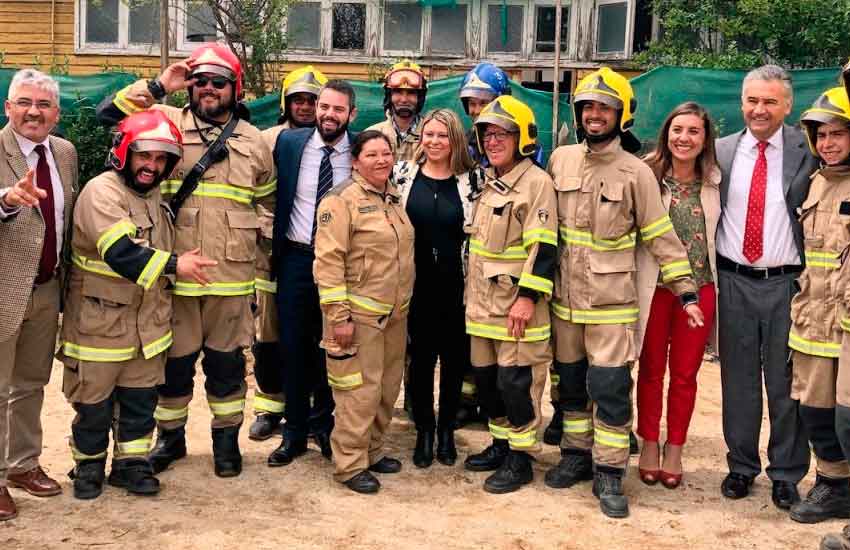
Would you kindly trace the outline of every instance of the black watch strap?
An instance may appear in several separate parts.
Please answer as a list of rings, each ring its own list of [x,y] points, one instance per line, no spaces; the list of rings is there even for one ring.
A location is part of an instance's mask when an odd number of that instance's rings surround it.
[[[166,91],[163,85],[157,78],[153,80],[148,81],[148,90],[154,98],[154,99],[159,100],[166,96]]]

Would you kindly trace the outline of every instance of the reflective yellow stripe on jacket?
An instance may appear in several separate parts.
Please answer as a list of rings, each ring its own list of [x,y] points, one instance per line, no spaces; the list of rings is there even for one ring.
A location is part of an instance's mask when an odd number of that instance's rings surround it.
[[[579,324],[626,324],[638,321],[639,313],[639,308],[629,308],[602,310],[581,310],[568,308],[552,301],[551,306],[552,312],[558,317],[563,320]]]
[[[122,277],[110,268],[105,262],[97,260],[90,259],[83,256],[72,250],[72,263],[83,270],[105,276],[119,278]]]
[[[810,355],[828,358],[839,358],[841,347],[841,343],[824,342],[806,339],[796,334],[792,330],[789,334],[788,344],[790,348],[805,354]],[[844,327],[844,320],[842,320],[842,327]]]
[[[96,243],[96,247],[101,257],[105,257],[106,253],[112,245],[125,235],[130,236],[134,235],[137,230],[136,226],[132,223],[126,220],[122,220],[112,226],[101,234]]]
[[[599,251],[610,251],[634,248],[636,244],[636,232],[629,233],[617,239],[603,239],[594,237],[590,232],[573,229],[560,225],[559,229],[561,240],[568,244],[589,248]]]
[[[62,342],[60,348],[65,355],[82,361],[99,362],[119,362],[132,360],[137,356],[137,349],[134,347],[110,349],[85,346],[69,342]]]
[[[470,253],[490,259],[494,259],[510,261],[524,260],[528,258],[528,254],[523,246],[511,246],[500,252],[495,252],[487,250],[483,243],[479,240],[475,239],[470,239]]]
[[[663,282],[666,283],[677,278],[692,275],[689,260],[681,260],[661,265],[660,270]]]
[[[641,239],[644,241],[649,241],[668,232],[673,230],[673,225],[671,220],[667,214],[653,222],[641,228],[640,227]]]
[[[540,327],[526,327],[524,336],[518,339],[509,334],[506,326],[471,322],[467,320],[466,327],[466,332],[471,335],[489,339],[504,341],[537,342],[549,339],[552,327],[548,324]]]
[[[245,188],[223,183],[205,182],[199,182],[192,195],[196,196],[227,199],[244,204],[251,204],[255,196],[255,191],[249,188]],[[164,196],[176,193],[182,184],[182,180],[165,180],[160,187],[161,191]]]
[[[177,281],[173,293],[175,295],[196,297],[197,296],[217,295],[218,296],[231,296],[248,295],[254,293],[254,281],[234,282],[214,282],[207,285],[203,285],[196,283],[191,283],[183,281]]]
[[[395,306],[364,296],[355,294],[348,292],[346,287],[342,286],[338,286],[319,290],[320,304],[338,303],[347,301],[356,306],[367,311],[384,315],[391,314]],[[401,311],[408,309],[410,302],[409,298],[400,307]]]
[[[270,294],[276,294],[277,290],[277,281],[271,281],[259,278],[255,278],[255,286],[256,290]]]
[[[839,268],[841,264],[839,259],[840,253],[816,251],[809,251],[805,251],[806,267],[820,267],[828,269],[835,269]]]

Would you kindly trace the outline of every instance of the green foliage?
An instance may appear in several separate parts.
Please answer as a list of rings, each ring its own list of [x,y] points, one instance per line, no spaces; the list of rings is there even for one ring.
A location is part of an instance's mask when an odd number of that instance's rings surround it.
[[[847,33],[850,28],[850,1],[841,0],[652,0],[652,10],[660,19],[663,36],[633,58],[636,64],[646,67],[672,65],[732,69],[747,69],[765,63],[774,63],[790,68],[833,67],[844,63],[850,55],[850,43]]]
[[[62,122],[64,137],[75,145],[79,160],[79,180],[82,185],[105,170],[104,164],[107,153],[111,145],[111,134],[109,129],[101,125],[96,119],[95,110],[96,106],[90,99],[81,96],[78,92],[76,100],[71,108],[63,111]]]

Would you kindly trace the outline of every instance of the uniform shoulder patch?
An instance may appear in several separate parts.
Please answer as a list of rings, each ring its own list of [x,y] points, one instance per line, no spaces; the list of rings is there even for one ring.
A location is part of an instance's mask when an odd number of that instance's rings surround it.
[[[548,220],[550,215],[548,210],[546,209],[539,209],[537,213],[538,220],[543,224],[545,224]]]
[[[321,212],[319,215],[319,224],[323,226],[327,226],[332,220],[332,216],[331,212],[326,210],[326,211]]]

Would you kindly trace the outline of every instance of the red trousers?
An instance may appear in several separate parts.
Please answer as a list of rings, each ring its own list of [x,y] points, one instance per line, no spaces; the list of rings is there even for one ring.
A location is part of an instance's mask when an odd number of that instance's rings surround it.
[[[658,287],[654,294],[640,357],[637,385],[638,434],[646,441],[659,441],[663,401],[663,383],[669,355],[670,378],[667,399],[667,442],[673,445],[684,445],[695,404],[697,385],[697,374],[702,362],[705,346],[713,326],[715,311],[715,288],[713,284],[706,284],[699,289],[699,305],[704,315],[704,327],[690,328],[687,323],[688,318],[678,297],[664,287]]]

